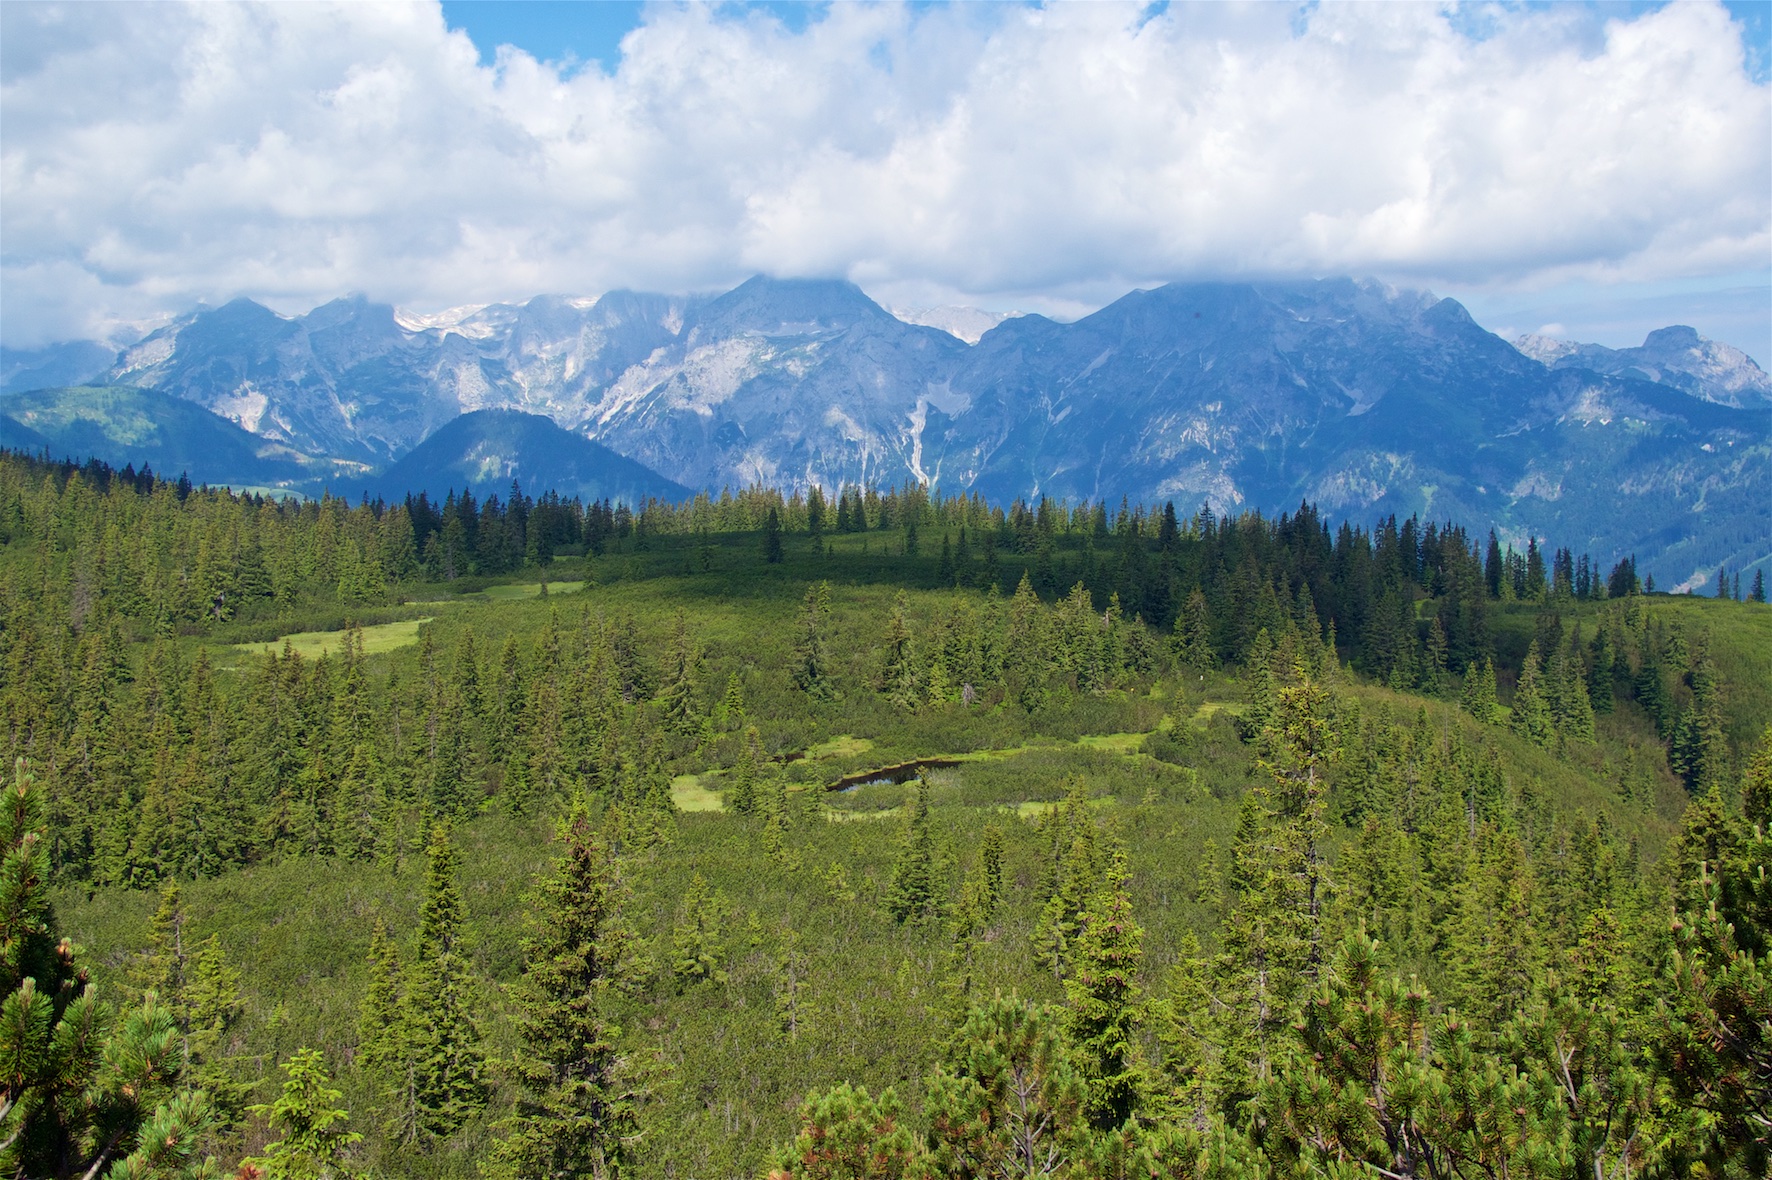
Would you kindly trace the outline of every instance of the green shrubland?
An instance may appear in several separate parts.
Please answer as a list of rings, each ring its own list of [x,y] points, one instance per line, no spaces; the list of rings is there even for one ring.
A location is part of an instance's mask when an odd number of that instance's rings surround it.
[[[18,1175],[323,1175],[958,1176],[1045,1173],[1084,1176],[1763,1175],[1768,1139],[1766,820],[1772,801],[1772,611],[1761,604],[1644,594],[1628,561],[1604,576],[1583,557],[1478,546],[1454,525],[1329,529],[1308,506],[1277,520],[843,490],[835,504],[759,491],[639,510],[531,499],[296,505],[0,457],[0,705],[15,776],[5,816],[6,1167]],[[72,1012],[89,1014],[85,1058],[46,1048]]]

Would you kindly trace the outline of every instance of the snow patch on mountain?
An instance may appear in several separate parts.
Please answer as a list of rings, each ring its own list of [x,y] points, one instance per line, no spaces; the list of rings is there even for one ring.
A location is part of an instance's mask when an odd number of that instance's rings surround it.
[[[421,313],[408,308],[394,307],[393,312],[394,321],[407,332],[416,333],[433,330],[442,331],[454,330],[472,338],[483,338],[492,334],[493,329],[483,321],[476,321],[475,317],[490,305],[484,304],[469,304],[432,313]]]
[[[1027,314],[1019,311],[993,312],[966,306],[944,306],[929,308],[888,308],[892,315],[903,323],[931,327],[945,332],[969,344],[976,344],[984,334],[1006,320]]]

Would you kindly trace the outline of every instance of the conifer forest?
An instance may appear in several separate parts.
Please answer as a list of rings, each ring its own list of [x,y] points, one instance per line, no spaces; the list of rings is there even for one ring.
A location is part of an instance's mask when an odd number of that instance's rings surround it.
[[[1762,1178],[1772,1167],[1772,625],[1762,578],[1702,596],[1662,594],[1635,568],[1537,539],[1510,545],[1476,522],[1219,514],[1197,504],[987,503],[911,486],[786,495],[764,488],[644,506],[465,492],[393,503],[266,498],[123,469],[0,454],[0,1174],[33,1180],[634,1177],[859,1180],[946,1178]]]

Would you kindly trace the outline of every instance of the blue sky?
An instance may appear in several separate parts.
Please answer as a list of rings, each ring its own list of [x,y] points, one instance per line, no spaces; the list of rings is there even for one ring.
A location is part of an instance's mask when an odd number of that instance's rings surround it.
[[[559,292],[720,290],[755,272],[849,278],[892,307],[962,304],[1072,316],[1161,281],[1355,274],[1455,295],[1496,331],[1544,331],[1619,346],[1666,322],[1684,322],[1772,363],[1772,4],[1591,4],[771,4],[503,3],[89,5],[13,0],[0,6],[0,73],[5,103],[1,337],[13,347],[87,335],[122,336],[193,305],[244,295],[296,312],[351,290],[420,310]]]
[[[511,45],[543,61],[597,62],[608,72],[619,65],[621,37],[643,23],[643,0],[447,0],[441,6],[449,26],[468,33],[484,61],[492,62],[500,45]],[[1750,73],[1763,82],[1772,63],[1772,0],[1726,0],[1724,7],[1743,28],[1743,39],[1751,58]],[[793,28],[801,28],[828,6],[824,3],[775,3],[732,6],[767,10]],[[1589,5],[1597,15],[1619,14],[1628,17],[1664,6],[1639,0],[1609,0]]]

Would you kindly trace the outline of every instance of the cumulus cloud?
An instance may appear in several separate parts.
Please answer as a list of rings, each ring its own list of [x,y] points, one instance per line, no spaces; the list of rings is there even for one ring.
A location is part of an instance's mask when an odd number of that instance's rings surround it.
[[[1100,5],[909,7],[837,4],[796,32],[762,11],[656,6],[625,40],[619,69],[569,72],[506,48],[490,66],[434,4],[118,5],[0,5],[0,198],[5,206],[0,265],[6,343],[26,346],[245,294],[293,310],[350,291],[428,308],[554,291],[715,289],[754,272],[846,276],[893,300],[1062,307],[1177,277],[1351,273],[1457,286],[1653,280],[1763,268],[1772,252],[1772,88],[1747,76],[1739,31],[1719,5],[1687,2],[1608,22],[1586,9],[1405,5]]]

